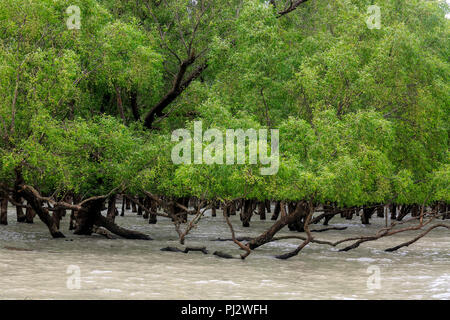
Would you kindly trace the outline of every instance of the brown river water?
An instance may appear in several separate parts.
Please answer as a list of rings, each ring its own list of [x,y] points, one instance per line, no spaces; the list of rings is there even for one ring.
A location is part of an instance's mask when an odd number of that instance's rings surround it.
[[[409,232],[363,244],[357,249],[347,252],[339,252],[337,248],[312,243],[302,250],[299,255],[288,260],[280,260],[273,257],[278,254],[288,252],[296,248],[301,240],[287,240],[271,243],[257,249],[244,261],[236,259],[222,259],[211,254],[205,255],[201,252],[177,253],[159,251],[164,247],[170,246],[183,247],[177,241],[177,234],[171,222],[167,219],[159,217],[157,225],[149,225],[135,213],[127,212],[125,217],[117,217],[116,222],[121,226],[147,233],[156,240],[147,241],[116,239],[107,239],[99,235],[77,236],[68,231],[68,216],[62,219],[61,228],[67,239],[51,239],[46,227],[36,216],[34,224],[16,223],[15,210],[10,208],[7,226],[0,226],[0,299],[446,299],[450,299],[450,234],[447,229],[437,228],[416,243],[392,253],[382,251],[410,239],[418,232]],[[213,218],[207,213],[196,228],[186,237],[186,246],[206,246],[210,253],[218,250],[235,255],[242,253],[233,242],[210,241],[219,238],[230,238],[229,230],[219,210],[218,216]],[[333,241],[348,237],[373,234],[386,223],[384,219],[374,217],[368,226],[362,225],[357,217],[350,221],[336,217],[330,221],[330,226],[347,226],[346,230],[339,231],[335,230],[314,234],[317,239]],[[270,226],[273,221],[259,221],[258,215],[252,218],[251,228],[242,228],[238,216],[233,216],[232,220],[237,236],[258,235]],[[293,234],[287,228],[277,235]],[[322,225],[314,225],[312,229],[321,229]]]

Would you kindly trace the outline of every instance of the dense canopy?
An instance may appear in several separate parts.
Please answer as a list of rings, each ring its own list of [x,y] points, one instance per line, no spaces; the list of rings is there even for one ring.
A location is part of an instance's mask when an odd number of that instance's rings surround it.
[[[445,1],[406,0],[377,0],[381,15],[381,28],[368,28],[368,10],[372,0],[311,0],[307,1],[213,0],[148,0],[132,1],[110,0],[1,0],[0,5],[0,184],[4,193],[33,204],[31,193],[39,202],[51,199],[66,209],[72,208],[64,200],[67,194],[79,199],[77,210],[87,204],[80,201],[97,197],[104,201],[113,195],[125,194],[140,197],[156,195],[161,199],[197,198],[207,202],[243,199],[332,204],[339,208],[371,206],[376,204],[427,205],[450,201],[448,132],[450,97],[450,54],[448,7]],[[275,175],[260,175],[261,164],[174,164],[171,158],[171,150],[178,143],[170,137],[175,129],[186,128],[191,132],[200,120],[204,130],[214,128],[225,134],[227,129],[279,129],[279,168]],[[72,5],[80,8],[79,28],[68,28],[66,21],[71,17],[65,10]]]

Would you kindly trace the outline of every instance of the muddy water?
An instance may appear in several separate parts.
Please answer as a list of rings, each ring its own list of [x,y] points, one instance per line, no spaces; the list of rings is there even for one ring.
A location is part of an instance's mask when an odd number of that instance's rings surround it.
[[[286,261],[275,259],[274,255],[290,251],[300,243],[298,239],[268,244],[256,250],[245,261],[224,259],[198,252],[183,253],[163,252],[159,250],[167,245],[182,247],[176,241],[177,235],[170,221],[160,217],[157,225],[147,225],[143,219],[130,212],[124,217],[116,217],[119,225],[151,234],[155,241],[109,240],[97,235],[89,237],[72,235],[68,230],[68,217],[64,218],[61,227],[67,238],[52,240],[44,224],[37,219],[33,225],[15,223],[15,215],[11,207],[8,218],[9,226],[0,226],[0,299],[450,299],[450,235],[447,229],[435,229],[425,238],[408,247],[393,253],[384,253],[384,249],[410,239],[415,233],[403,234],[373,242],[365,243],[359,248],[349,252],[338,252],[336,248],[314,244],[307,246],[298,256]],[[210,252],[219,250],[235,255],[241,253],[233,243],[213,241],[219,237],[229,238],[229,230],[220,214],[215,218],[206,216],[187,238],[186,244],[191,246],[205,245]],[[336,218],[331,221],[331,225],[349,227],[344,231],[330,231],[314,234],[319,239],[336,240],[346,237],[375,233],[385,222],[380,218],[374,218],[370,226],[362,226],[356,218],[352,221]],[[241,228],[238,217],[232,217],[237,236],[258,235],[270,225],[272,221],[253,221],[250,229]],[[80,273],[79,290],[73,277],[77,275],[77,269]],[[292,234],[287,229],[280,234]]]

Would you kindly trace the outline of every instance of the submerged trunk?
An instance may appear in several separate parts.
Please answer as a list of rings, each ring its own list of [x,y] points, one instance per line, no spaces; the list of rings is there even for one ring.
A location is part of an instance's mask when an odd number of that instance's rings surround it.
[[[122,200],[121,211],[120,216],[124,216],[125,210],[125,203],[126,201],[124,195],[122,195]]]
[[[141,207],[139,205],[137,208],[137,214],[138,216],[142,216],[143,215],[143,211]],[[140,202],[141,204],[144,203],[144,198],[142,197],[138,197],[139,204]]]
[[[76,210],[71,210],[70,221],[69,226],[69,230],[74,230],[76,227],[76,219],[78,211]],[[72,199],[72,203],[75,204],[79,203],[81,201],[81,197],[77,195],[73,195]]]
[[[243,227],[250,227],[250,223],[252,215],[253,215],[253,211],[255,207],[254,202],[253,200],[244,200],[244,203],[243,208],[241,212],[241,216],[240,216],[242,223]]]
[[[14,201],[20,205],[18,205],[16,205],[16,209],[17,221],[18,222],[20,223],[25,222],[26,218],[22,207],[20,206],[22,204],[23,204],[23,198],[16,193],[14,195]]]
[[[288,215],[283,216],[277,221],[269,229],[259,236],[253,239],[249,243],[249,248],[253,250],[271,241],[277,232],[284,228],[288,224],[292,223],[302,217],[307,216],[311,209],[309,203],[305,201],[298,202],[295,211],[290,211]]]
[[[41,201],[36,197],[31,188],[27,187],[22,189],[21,193],[23,197],[27,200],[27,202],[33,209],[39,217],[41,221],[45,223],[49,230],[49,231],[53,238],[64,238],[65,236],[60,232],[58,227],[53,218],[49,213],[48,209],[43,207]]]
[[[397,221],[402,221],[404,217],[408,215],[410,213],[412,206],[413,205],[402,205],[399,215],[397,217]]]
[[[262,202],[259,202],[258,207],[258,213],[260,217],[260,220],[266,220],[266,203],[264,201],[260,201]]]
[[[265,203],[265,205],[267,213],[271,213],[271,202],[270,200],[266,200]]]
[[[213,201],[211,205],[211,213],[212,217],[216,217],[217,213],[216,215],[216,205],[214,201]]]
[[[374,207],[363,207],[363,212],[361,216],[361,220],[362,224],[370,224],[370,219],[375,211],[377,209]]]
[[[152,240],[152,238],[147,235],[144,234],[133,230],[129,230],[121,227],[116,224],[99,213],[97,213],[95,219],[95,225],[98,226],[103,227],[109,231],[117,235],[127,239],[148,240]]]
[[[156,215],[158,208],[157,202],[153,200],[148,197],[148,200],[150,204],[149,206],[152,212],[149,217],[149,224],[156,224],[157,222],[157,215]]]
[[[52,218],[54,222],[54,223],[59,230],[60,227],[60,222],[62,218],[63,214],[62,210],[56,210],[52,212]]]
[[[288,227],[290,231],[304,232],[304,220],[305,216],[303,215],[298,215],[296,219],[291,219],[293,220],[288,223]],[[289,214],[294,213],[297,209],[297,204],[292,202],[291,201],[288,205],[288,210]]]
[[[117,197],[114,193],[114,195],[111,195],[108,201],[107,216],[107,218],[114,222],[115,221],[116,211],[116,201]]]
[[[381,205],[377,207],[377,217],[382,218],[384,218],[384,207],[385,206]]]
[[[131,208],[131,203],[130,205],[131,201],[126,197],[125,198],[125,208],[126,210],[130,210]]]
[[[31,208],[27,208],[26,211],[26,218],[25,222],[31,224],[35,221],[33,221],[34,219],[35,213],[33,209]]]
[[[83,206],[84,210],[78,211],[76,219],[76,223],[77,225],[74,234],[81,235],[91,235],[93,232],[93,227],[96,219],[98,215],[101,215],[101,210],[103,207],[103,200],[94,200],[96,201],[91,201],[84,205]]]
[[[280,213],[281,207],[280,203],[281,203],[280,201],[276,201],[273,216],[272,214],[271,220],[277,221],[275,220],[277,220]]]
[[[391,220],[396,220],[397,216],[397,206],[396,204],[392,204],[390,207],[391,215]]]
[[[230,203],[229,212],[229,216],[236,215],[237,207],[236,201],[232,201],[231,205]]]

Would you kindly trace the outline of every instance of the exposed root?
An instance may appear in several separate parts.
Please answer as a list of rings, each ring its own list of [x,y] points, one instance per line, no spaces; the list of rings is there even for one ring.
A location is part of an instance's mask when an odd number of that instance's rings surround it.
[[[180,249],[175,247],[166,247],[159,250],[162,250],[160,251],[176,252],[185,253],[185,254],[191,251],[202,252],[203,254],[207,254],[209,253],[206,248],[207,247],[187,247],[183,250]]]
[[[403,243],[399,245],[385,250],[387,252],[393,252],[403,247],[406,247],[414,243],[426,235],[431,231],[436,228],[440,227],[444,227],[448,229],[450,229],[450,226],[449,226],[445,224],[436,224],[438,225],[434,225],[419,235],[415,238],[409,241]]]
[[[314,230],[311,230],[311,232],[323,232],[331,230],[345,230],[348,228],[346,227],[331,227],[327,228]]]

